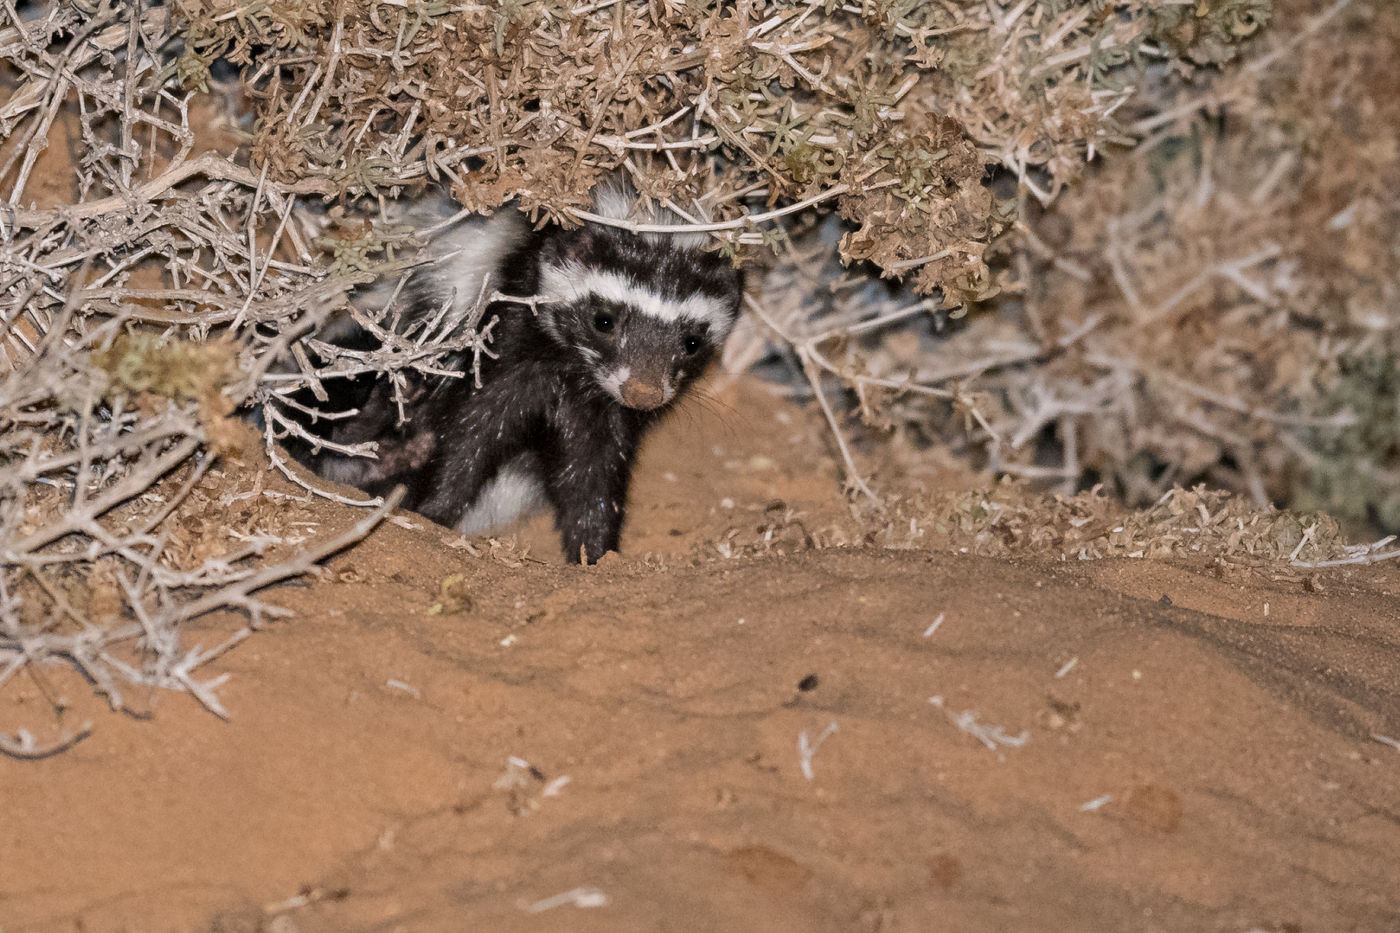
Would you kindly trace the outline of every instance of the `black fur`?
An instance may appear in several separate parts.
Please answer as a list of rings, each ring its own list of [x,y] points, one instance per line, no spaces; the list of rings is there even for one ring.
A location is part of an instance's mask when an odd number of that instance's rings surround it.
[[[597,225],[573,230],[549,227],[531,234],[501,264],[496,280],[505,294],[536,296],[544,266],[589,269],[625,276],[648,293],[676,302],[697,294],[710,297],[724,309],[722,319],[707,327],[684,319],[669,322],[593,295],[564,304],[495,304],[484,319],[499,316],[491,346],[495,359],[482,357],[481,388],[474,387],[468,358],[454,361],[464,376],[420,378],[409,386],[405,423],[400,424],[389,385],[384,379],[332,380],[324,384],[334,397],[322,410],[360,410],[353,419],[320,423],[321,436],[338,443],[378,441],[379,460],[357,460],[329,451],[293,450],[314,470],[352,465],[355,485],[380,496],[403,484],[407,492],[402,505],[448,526],[459,523],[503,465],[522,467],[542,483],[568,560],[593,562],[618,547],[633,464],[643,434],[684,392],[717,352],[739,311],[741,276],[720,257],[658,236],[645,238]],[[440,306],[444,283],[428,271],[409,283],[414,314],[432,314]],[[622,396],[645,407],[623,403],[602,386],[602,378],[625,364],[635,376]],[[658,386],[674,386],[674,395],[662,404]],[[361,333],[336,342],[346,344],[369,339]]]

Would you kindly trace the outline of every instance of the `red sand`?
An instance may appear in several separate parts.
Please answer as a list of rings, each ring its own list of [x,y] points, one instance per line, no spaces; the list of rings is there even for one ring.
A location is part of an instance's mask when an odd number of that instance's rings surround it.
[[[998,561],[930,550],[802,549],[724,560],[714,546],[731,528],[749,536],[775,498],[813,525],[843,513],[832,462],[816,455],[821,426],[752,387],[676,416],[645,452],[622,556],[590,569],[562,565],[547,521],[522,532],[530,557],[509,546],[474,557],[448,532],[419,519],[382,528],[317,581],[271,590],[270,601],[295,610],[212,665],[233,719],[223,723],[184,696],[162,695],[149,721],[104,711],[77,677],[53,668],[48,679],[96,729],[70,752],[34,763],[0,758],[0,927],[4,932],[631,931],[1400,931],[1400,751],[1371,736],[1400,736],[1400,576],[1391,566],[1323,573],[1318,593],[1259,569],[1219,576],[1191,563]],[[0,694],[0,723],[8,730],[45,701],[32,681]],[[951,721],[958,713],[1025,743],[990,749]],[[350,524],[356,513],[323,503],[311,506],[326,535]],[[803,772],[799,736],[812,743],[834,724]],[[463,583],[442,611],[441,581],[456,573]],[[214,644],[227,619],[188,639]]]

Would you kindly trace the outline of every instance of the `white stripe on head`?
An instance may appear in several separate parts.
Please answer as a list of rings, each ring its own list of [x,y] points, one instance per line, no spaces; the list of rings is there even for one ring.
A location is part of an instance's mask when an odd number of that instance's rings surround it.
[[[614,181],[599,185],[595,192],[594,205],[596,213],[614,220],[623,221],[630,220],[637,198],[628,185]]]
[[[467,315],[486,294],[484,288],[501,286],[497,272],[505,258],[525,237],[527,229],[522,217],[514,211],[503,211],[489,217],[471,216],[434,237],[429,249],[434,263],[426,272],[430,292],[439,307],[451,296],[454,314],[459,317]]]
[[[725,304],[719,299],[696,292],[680,300],[666,298],[645,287],[626,275],[587,268],[577,263],[567,263],[559,266],[549,265],[542,270],[541,295],[552,302],[569,303],[584,299],[592,295],[627,306],[663,322],[683,320],[709,324],[716,333],[724,333],[730,326]]]
[[[681,249],[699,250],[709,243],[709,234],[703,232],[665,233],[650,231],[639,234],[642,238],[648,242],[658,245],[671,245]],[[654,221],[655,223],[682,224],[687,222],[668,210],[662,218]]]
[[[690,222],[670,209],[659,204],[643,205],[642,200],[625,179],[614,179],[599,186],[595,191],[594,209],[597,214],[618,221],[634,221],[651,225],[686,225]],[[701,249],[709,242],[709,234],[701,232],[664,233],[646,232],[640,234],[642,240],[655,245],[669,245],[682,249]],[[697,223],[708,223],[708,217],[697,203],[692,213],[698,217]]]

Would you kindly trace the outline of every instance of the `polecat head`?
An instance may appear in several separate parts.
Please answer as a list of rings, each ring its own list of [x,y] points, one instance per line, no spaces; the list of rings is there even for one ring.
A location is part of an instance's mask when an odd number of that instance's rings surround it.
[[[741,276],[726,259],[702,249],[704,235],[633,234],[604,225],[588,224],[579,229],[555,231],[542,246],[540,256],[540,319],[549,337],[578,355],[605,391],[624,406],[646,410],[660,408],[673,400],[719,350],[737,318],[741,297]],[[596,198],[596,210],[605,216],[627,219],[626,189],[604,188]],[[644,223],[679,223],[669,212],[653,212]]]

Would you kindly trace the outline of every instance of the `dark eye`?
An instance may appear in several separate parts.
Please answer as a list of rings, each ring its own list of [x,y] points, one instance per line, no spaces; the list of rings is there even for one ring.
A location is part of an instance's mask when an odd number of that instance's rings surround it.
[[[694,335],[688,335],[683,338],[682,344],[685,355],[694,355],[703,347],[704,343],[701,337]]]
[[[613,329],[615,322],[613,315],[605,311],[598,311],[595,316],[593,323],[596,330],[602,333],[608,333]]]

